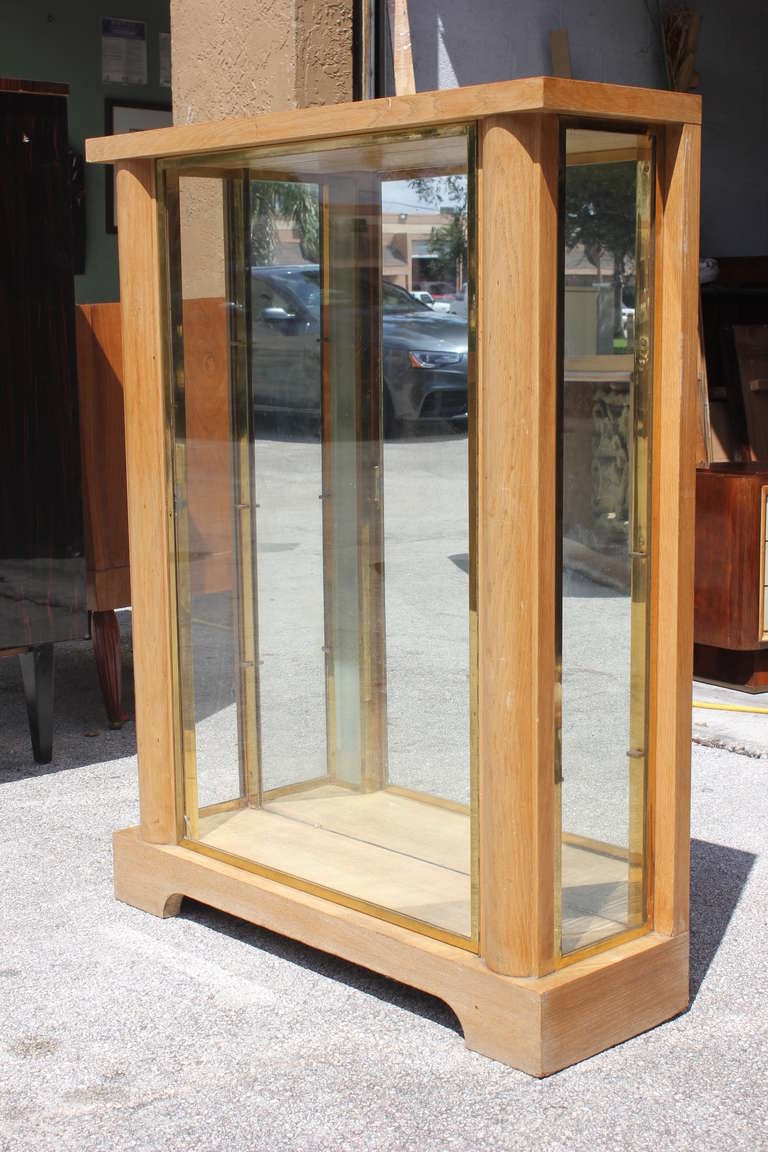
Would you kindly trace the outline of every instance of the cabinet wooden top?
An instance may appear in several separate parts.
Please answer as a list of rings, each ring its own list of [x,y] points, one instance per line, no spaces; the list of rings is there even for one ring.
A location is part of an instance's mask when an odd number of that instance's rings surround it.
[[[635,88],[548,77],[539,77],[352,103],[322,106],[204,123],[184,125],[91,139],[86,142],[87,161],[107,163],[124,160],[207,154],[260,146],[273,146],[365,134],[460,124],[498,115],[541,112],[591,118],[606,122],[631,122],[635,124],[701,123],[701,98],[695,95],[641,88]]]

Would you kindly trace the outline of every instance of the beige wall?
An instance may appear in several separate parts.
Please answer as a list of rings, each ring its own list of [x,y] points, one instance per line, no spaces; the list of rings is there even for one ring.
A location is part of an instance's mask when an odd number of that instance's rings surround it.
[[[174,119],[176,123],[255,114],[309,105],[340,102],[352,98],[352,0],[224,0],[171,0],[171,21]]]
[[[352,100],[352,0],[296,0],[296,105],[301,107]]]
[[[176,0],[171,0],[172,83],[174,122],[180,124],[352,100],[352,0]],[[223,213],[219,181],[211,181],[208,188],[193,187],[188,180],[182,191],[183,296],[187,297],[224,297]]]

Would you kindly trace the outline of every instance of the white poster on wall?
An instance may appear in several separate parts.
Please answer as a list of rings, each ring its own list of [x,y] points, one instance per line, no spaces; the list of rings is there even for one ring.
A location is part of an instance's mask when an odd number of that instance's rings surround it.
[[[170,33],[159,33],[159,82],[160,86],[167,87],[171,87],[171,54]]]
[[[102,41],[102,82],[136,85],[144,85],[148,83],[146,27],[146,22],[119,18],[103,17],[101,21]]]

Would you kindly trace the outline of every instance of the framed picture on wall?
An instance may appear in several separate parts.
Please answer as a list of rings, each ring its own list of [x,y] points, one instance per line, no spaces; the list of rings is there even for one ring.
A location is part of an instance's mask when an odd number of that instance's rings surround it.
[[[172,122],[172,110],[170,104],[128,101],[117,98],[108,98],[105,102],[105,135],[118,134],[170,126]],[[105,213],[106,232],[117,233],[117,225],[114,168],[111,167],[107,175]]]

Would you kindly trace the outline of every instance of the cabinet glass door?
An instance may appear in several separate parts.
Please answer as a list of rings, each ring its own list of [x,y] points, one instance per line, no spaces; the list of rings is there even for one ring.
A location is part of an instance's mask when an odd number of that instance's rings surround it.
[[[647,917],[647,788],[648,628],[652,349],[651,342],[654,158],[652,137],[571,128],[564,133],[565,168],[561,220],[564,353],[561,367],[560,418],[559,644],[562,710],[558,727],[561,840],[559,947],[566,954],[642,926]]]
[[[464,287],[474,270],[472,138],[465,129],[291,154],[250,153],[197,162],[163,162],[172,402],[180,727],[186,842],[198,849],[470,948],[477,942],[477,872],[473,697],[475,689],[473,373]]]

